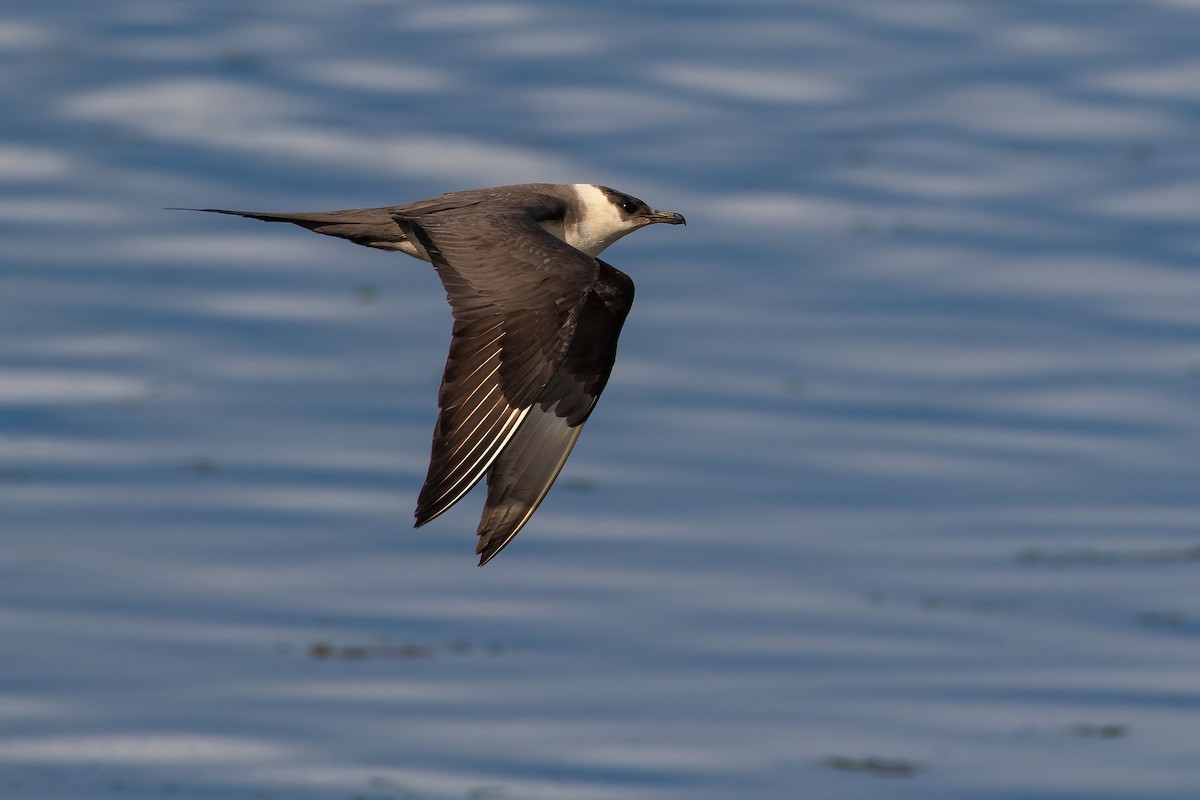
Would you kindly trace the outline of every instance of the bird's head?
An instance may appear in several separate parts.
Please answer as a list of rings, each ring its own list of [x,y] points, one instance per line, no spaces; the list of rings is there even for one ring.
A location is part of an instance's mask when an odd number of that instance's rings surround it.
[[[632,196],[607,187],[590,184],[576,184],[575,188],[580,202],[580,210],[574,223],[567,228],[567,243],[594,257],[608,246],[627,234],[653,223],[686,224],[685,218],[681,214],[653,209],[644,202]]]

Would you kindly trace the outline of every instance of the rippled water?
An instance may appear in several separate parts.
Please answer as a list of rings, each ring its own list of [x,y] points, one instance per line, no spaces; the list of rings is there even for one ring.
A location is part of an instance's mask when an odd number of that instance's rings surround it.
[[[1200,5],[1193,2],[569,2],[12,2],[0,10],[0,789],[3,797],[392,798],[1193,798],[1200,795],[1200,230]],[[649,229],[606,253],[639,287],[612,382],[555,491],[514,545],[484,570],[473,565],[477,497],[417,533],[408,529],[425,462],[449,320],[437,279],[426,265],[280,226],[161,210],[182,205],[301,210],[393,204],[461,188],[533,180],[605,182],[688,216],[688,228]]]

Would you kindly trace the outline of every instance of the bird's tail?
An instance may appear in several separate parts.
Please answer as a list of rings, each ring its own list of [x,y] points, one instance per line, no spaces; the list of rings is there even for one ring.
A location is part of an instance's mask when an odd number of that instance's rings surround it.
[[[189,210],[240,216],[270,222],[285,222],[295,224],[317,233],[343,238],[362,245],[391,250],[398,249],[398,245],[407,241],[403,232],[393,219],[394,208],[387,207],[304,213],[276,213],[205,208],[174,208],[166,210]]]

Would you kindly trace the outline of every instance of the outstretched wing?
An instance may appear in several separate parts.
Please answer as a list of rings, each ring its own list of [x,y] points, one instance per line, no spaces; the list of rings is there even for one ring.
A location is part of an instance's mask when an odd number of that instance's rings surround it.
[[[624,274],[601,261],[597,283],[586,293],[561,364],[488,470],[488,495],[479,527],[477,549],[482,566],[510,542],[533,515],[562,469],[612,371],[620,331],[633,301],[633,282]]]
[[[421,245],[438,271],[446,291],[454,319],[452,340],[439,393],[440,412],[434,432],[429,470],[417,503],[416,524],[421,526],[451,507],[486,474],[531,414],[538,415],[535,405],[562,366],[588,297],[601,271],[600,263],[544,231],[531,214],[520,212],[480,210],[476,212],[408,217],[399,214],[395,220],[407,236]]]

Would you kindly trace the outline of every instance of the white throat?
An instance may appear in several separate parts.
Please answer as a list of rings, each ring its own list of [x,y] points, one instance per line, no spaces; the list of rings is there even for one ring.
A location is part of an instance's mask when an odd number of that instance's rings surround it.
[[[639,226],[624,218],[605,193],[592,184],[574,184],[578,207],[573,222],[566,224],[561,234],[551,231],[572,246],[590,256],[596,257],[607,247]]]

